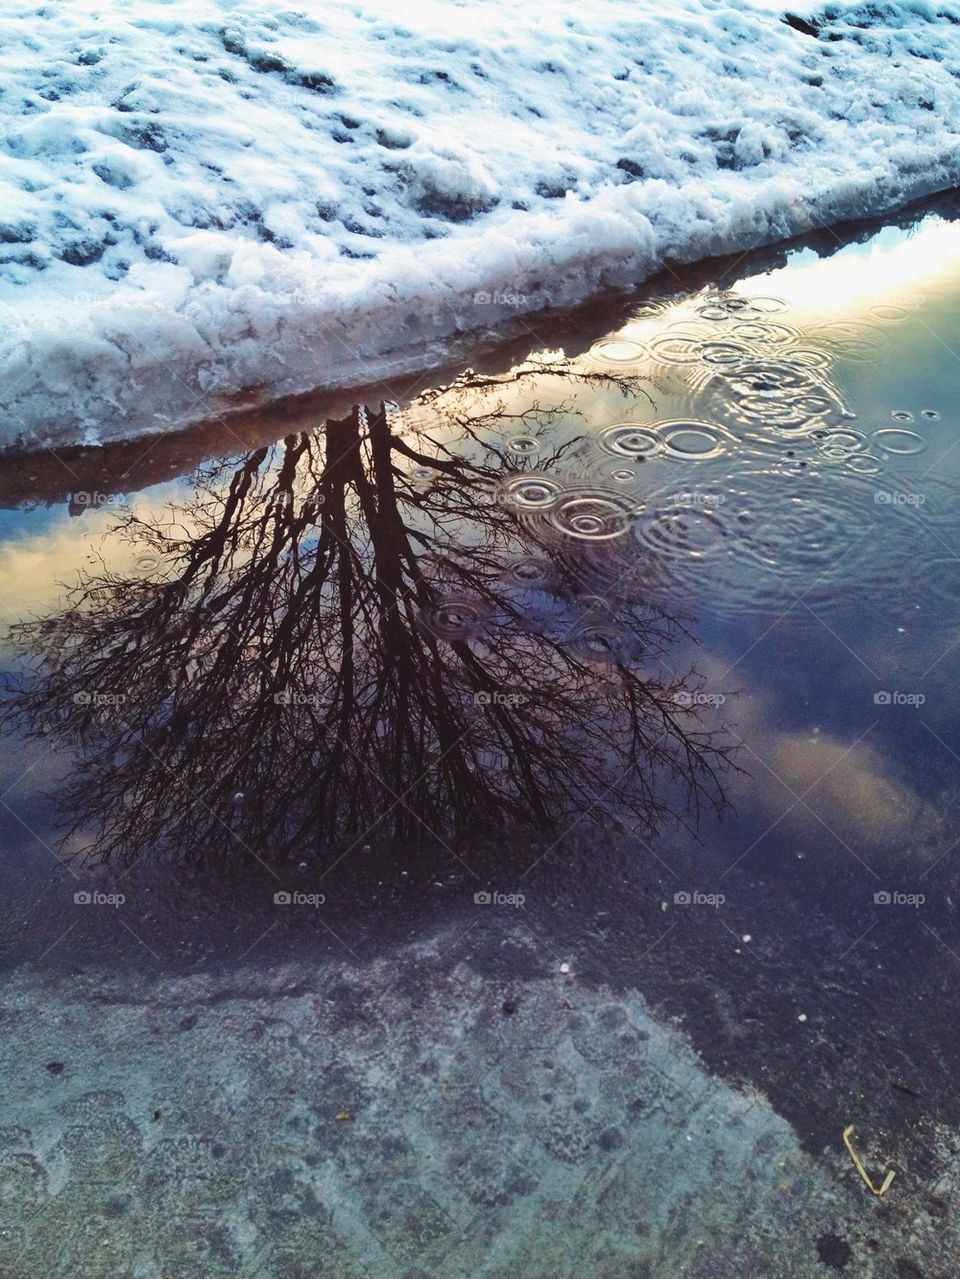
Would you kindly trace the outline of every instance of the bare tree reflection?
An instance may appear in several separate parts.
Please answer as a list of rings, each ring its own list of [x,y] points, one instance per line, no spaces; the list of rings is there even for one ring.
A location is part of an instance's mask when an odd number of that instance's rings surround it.
[[[376,831],[407,839],[426,832],[485,831],[554,822],[570,813],[615,813],[651,832],[667,814],[695,814],[703,801],[720,808],[726,752],[690,710],[691,675],[674,675],[660,662],[682,624],[639,601],[634,538],[566,538],[538,509],[519,504],[510,485],[535,470],[509,437],[538,441],[537,477],[548,477],[577,439],[548,448],[551,427],[571,410],[534,403],[512,414],[503,399],[471,414],[466,396],[448,395],[427,429],[385,409],[356,411],[314,435],[303,434],[203,470],[193,498],[153,525],[128,514],[120,523],[138,564],[136,572],[87,573],[60,612],[16,629],[35,666],[8,704],[5,716],[33,735],[62,737],[79,748],[77,768],[62,798],[71,840],[82,834],[86,855],[132,860],[148,849],[181,858],[252,851],[262,857]]]

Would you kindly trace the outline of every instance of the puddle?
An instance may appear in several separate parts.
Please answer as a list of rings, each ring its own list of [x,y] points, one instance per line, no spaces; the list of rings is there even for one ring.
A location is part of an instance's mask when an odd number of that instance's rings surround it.
[[[791,1217],[797,1275],[822,1273],[822,1258],[853,1256],[862,1275],[898,1256],[939,1264],[939,1243],[911,1224],[932,1205],[946,1150],[937,1133],[960,1122],[955,1084],[957,722],[960,489],[955,363],[960,346],[960,225],[932,214],[909,231],[884,227],[825,258],[801,248],[781,267],[638,299],[617,327],[568,357],[552,349],[439,386],[414,400],[371,402],[320,422],[288,417],[281,438],[218,446],[187,476],[157,446],[148,485],[123,480],[142,464],[130,449],[6,464],[35,499],[2,513],[0,553],[10,634],[2,809],[3,962],[14,1026],[31,1003],[20,986],[41,981],[54,1016],[30,1034],[28,1059],[7,1048],[27,1136],[1,1146],[5,1168],[32,1169],[8,1203],[13,1219],[42,1182],[49,1199],[61,1163],[76,1203],[89,1167],[120,1157],[83,1127],[107,1112],[137,1150],[158,1144],[163,1194],[210,1143],[223,1145],[222,1185],[203,1210],[225,1237],[183,1259],[170,1239],[151,1241],[155,1267],[176,1253],[177,1274],[291,1274],[320,1248],[312,1225],[297,1261],[274,1235],[277,1220],[337,1222],[346,1273],[481,1274],[470,1230],[517,1266],[533,1266],[502,1210],[564,1222],[582,1187],[605,1236],[592,1273],[718,1273],[693,1232],[672,1230],[649,1195],[650,1249],[637,1253],[617,1182],[656,1176],[641,1160],[644,1085],[633,1054],[607,1067],[590,1054],[616,1054],[625,1000],[679,1020],[711,1081],[685,1060],[682,1088],[716,1093],[693,1111],[649,1088],[663,1146],[729,1122],[715,1160],[740,1150],[728,1193],[713,1188],[702,1211],[722,1230],[747,1217],[754,1266],[770,1265],[732,1114],[754,1087],[777,1109],[751,1119],[757,1164],[773,1148],[796,1195],[850,1174],[834,1155],[850,1122],[898,1169],[896,1219],[880,1252],[869,1244],[875,1204],[838,1199],[807,1241]],[[166,1037],[165,1008],[210,1018],[204,1045],[245,1044],[222,1062],[225,1093],[201,1089],[177,1122],[174,1078],[205,1061]],[[220,1220],[240,1173],[229,1118],[256,1096],[276,1042],[262,1125],[245,1119],[243,1141],[271,1149],[260,1200]],[[452,1152],[440,1133],[416,1149],[429,1093],[472,1097],[450,1122],[477,1157],[451,1191],[436,1171]],[[362,1035],[363,984],[378,994],[391,1071],[405,1072],[414,1118],[377,1109],[377,1015]],[[449,983],[450,1006],[398,1039],[399,999],[416,1006],[425,963]],[[112,1009],[109,1046],[61,1028],[85,999]],[[356,986],[348,1054],[309,1046],[333,1033],[345,987]],[[578,1228],[556,1224],[550,1274],[577,1273]],[[280,1102],[315,1067],[322,1082],[323,1116]],[[131,1066],[121,1005],[160,1027]],[[276,1004],[212,1015],[269,977]],[[143,1202],[151,1189],[118,1166],[109,1184]],[[661,1199],[683,1203],[683,1161],[665,1173]],[[25,1225],[13,1257],[34,1256],[40,1237]],[[115,1274],[134,1264],[107,1226]],[[520,1043],[532,1074],[499,1066]]]

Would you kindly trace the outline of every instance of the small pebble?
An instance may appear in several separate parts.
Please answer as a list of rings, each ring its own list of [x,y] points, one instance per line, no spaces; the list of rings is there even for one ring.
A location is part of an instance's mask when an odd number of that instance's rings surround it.
[[[561,963],[559,970],[561,974],[568,974],[570,971],[570,964],[566,962]]]
[[[59,1076],[64,1071],[64,1062],[54,1061],[47,1063],[46,1068],[52,1075]]]
[[[516,1011],[517,1005],[515,1001],[508,999],[503,1002],[502,1007],[503,1014],[511,1015]]]
[[[807,1020],[807,1015],[802,1013],[798,1015],[798,1021],[804,1024]]]
[[[750,943],[752,940],[752,935],[748,934],[744,934],[742,937],[742,941],[745,943]]]

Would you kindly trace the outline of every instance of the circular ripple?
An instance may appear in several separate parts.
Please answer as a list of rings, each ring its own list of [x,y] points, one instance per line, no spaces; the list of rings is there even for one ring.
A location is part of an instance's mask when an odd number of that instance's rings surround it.
[[[826,352],[815,347],[799,346],[790,346],[781,353],[781,357],[787,360],[793,365],[808,369],[814,369],[823,370],[830,366],[830,355]]]
[[[658,426],[663,435],[665,451],[670,455],[688,460],[699,460],[718,456],[724,450],[725,442],[722,433],[710,424],[693,421],[678,421],[659,422]]]
[[[713,322],[725,322],[731,320],[732,316],[732,312],[720,302],[709,302],[697,308],[697,313],[704,319]]]
[[[813,370],[787,357],[749,360],[735,369],[727,376],[731,387],[752,393],[775,395],[790,391],[801,393],[811,393],[821,385]]]
[[[914,422],[914,417],[912,413],[906,410],[893,410],[891,413],[891,417],[895,420],[901,422]]]
[[[705,300],[705,305],[709,305],[721,307],[730,315],[737,315],[748,311],[750,306],[750,299],[736,293],[721,291]]]
[[[662,443],[657,434],[647,425],[628,423],[621,423],[602,429],[595,438],[600,447],[606,452],[636,461],[645,459],[660,451]]]
[[[847,469],[850,461],[863,455],[852,453],[843,469],[824,474],[785,477],[775,497],[768,488],[754,496],[755,524],[740,546],[733,571],[739,592],[747,594],[758,612],[786,608],[800,596],[815,611],[846,606],[854,597],[878,598],[904,551],[897,538],[868,537],[877,520],[888,508],[876,505],[876,491],[870,478]],[[903,532],[910,531],[904,520]],[[856,556],[847,555],[856,547]]]
[[[938,411],[930,409],[925,409],[921,411],[921,415],[924,419],[931,420],[940,420],[941,415]]]
[[[659,362],[676,365],[693,365],[700,362],[705,341],[702,334],[688,332],[669,332],[654,338],[647,344],[650,352]]]
[[[719,340],[704,343],[701,349],[700,357],[704,363],[717,367],[737,366],[755,357],[755,352],[748,344],[729,341]]]
[[[923,452],[927,446],[925,439],[915,432],[898,428],[883,428],[874,432],[872,436],[874,442],[887,453],[902,456],[910,456]]]
[[[841,415],[837,402],[824,395],[802,395],[796,398],[789,398],[782,401],[768,401],[759,399],[741,401],[741,407],[753,412],[757,419],[788,433],[802,432],[817,424],[821,424],[829,418]]]
[[[787,432],[802,431],[816,421],[821,420],[836,410],[836,406],[824,397],[802,396],[795,399],[791,397],[780,398],[757,395],[745,395],[736,400],[736,407],[741,421],[775,427]]]
[[[600,622],[578,626],[565,642],[565,647],[582,661],[594,664],[613,665],[630,660],[635,655],[636,643],[628,631],[613,624]]]
[[[824,431],[821,436],[824,451],[835,450],[844,455],[854,451],[863,449],[867,443],[867,437],[864,433],[851,429],[841,428]]]
[[[763,314],[772,314],[785,311],[789,304],[783,299],[766,295],[756,295],[746,297],[749,310]]]
[[[160,557],[154,554],[142,554],[135,561],[135,567],[140,571],[147,572],[155,570],[160,566]]]
[[[941,529],[953,539],[956,534],[956,530],[960,525],[960,494],[955,483],[949,478],[928,473],[922,477],[922,489],[918,489],[916,479],[904,480],[898,485],[890,483],[889,487],[913,494],[915,504],[920,507],[924,524]]]
[[[472,639],[478,636],[484,628],[485,616],[482,606],[476,601],[463,597],[449,597],[434,605],[421,610],[418,615],[418,621],[423,627],[439,638],[451,641]]]
[[[511,452],[522,455],[529,455],[538,451],[540,446],[539,442],[535,438],[528,436],[517,436],[508,441],[507,447]]]
[[[868,452],[851,452],[844,460],[844,465],[855,473],[863,475],[877,475],[883,470],[883,460]]]
[[[876,325],[841,320],[827,323],[816,328],[811,334],[815,341],[829,345],[839,358],[862,363],[873,362],[881,357],[880,330]]]
[[[921,565],[917,581],[922,589],[926,589],[942,599],[955,604],[960,604],[960,558],[938,557],[926,561]]]
[[[910,311],[904,307],[899,305],[882,303],[872,305],[867,308],[868,315],[876,319],[889,322],[901,321],[909,317]]]
[[[829,565],[852,541],[849,513],[841,501],[839,484],[826,501],[822,490],[814,497],[803,491],[786,494],[779,509],[769,515],[767,522],[758,529],[754,550],[758,561],[788,573],[801,569]]]
[[[551,526],[566,537],[589,542],[606,541],[620,537],[628,531],[635,516],[634,503],[622,494],[583,490],[565,494],[549,512]]]
[[[525,473],[512,476],[501,484],[499,490],[499,499],[502,504],[524,511],[548,510],[563,492],[563,485],[553,477],[536,473]]]
[[[778,322],[755,319],[740,321],[735,325],[732,331],[739,337],[756,345],[782,345],[797,340],[799,332],[791,327]]]
[[[545,557],[527,556],[516,560],[505,569],[503,579],[506,584],[529,590],[537,590],[547,588],[555,579],[555,569],[551,561]]]
[[[703,391],[715,398],[715,407],[711,404],[712,411],[733,425],[775,427],[793,432],[824,423],[831,418],[842,416],[842,409],[835,395],[817,370],[782,355],[768,358],[752,359],[728,369],[720,370]]]
[[[649,503],[657,509],[637,523],[635,533],[642,546],[660,556],[698,562],[722,552],[728,533],[722,495],[712,494],[691,493],[666,495]],[[707,497],[714,497],[714,502],[707,501]]]
[[[825,471],[791,469],[749,458],[736,464],[711,491],[724,502],[690,509],[686,503],[653,497],[636,527],[637,540],[645,552],[657,552],[663,573],[646,578],[651,596],[668,607],[681,603],[691,608],[707,597],[711,613],[722,618],[788,613],[795,623],[817,625],[812,615],[796,604],[799,598],[817,615],[885,598],[890,584],[925,547],[922,526],[900,505],[878,504],[876,481],[842,466]],[[881,520],[888,524],[883,537],[870,535]],[[868,457],[862,451],[847,454],[848,459]]]
[[[591,356],[598,361],[605,364],[618,366],[636,363],[644,357],[644,349],[641,343],[625,338],[608,338],[595,343],[590,349]]]
[[[661,315],[670,305],[669,299],[649,298],[637,304],[631,313],[631,319],[643,319]]]

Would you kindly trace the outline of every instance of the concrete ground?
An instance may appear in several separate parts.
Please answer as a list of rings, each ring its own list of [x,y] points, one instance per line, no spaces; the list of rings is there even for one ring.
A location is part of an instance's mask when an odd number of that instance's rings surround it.
[[[445,935],[384,951],[372,961],[258,965],[173,979],[90,968],[71,977],[22,968],[8,976],[0,994],[0,1065],[4,1082],[0,1128],[0,1275],[8,1279],[470,1279],[589,1276],[593,1279],[806,1279],[841,1271],[866,1279],[949,1279],[960,1251],[956,1228],[934,1206],[952,1201],[960,1176],[949,1133],[937,1133],[938,1192],[920,1205],[902,1180],[881,1200],[868,1193],[837,1136],[835,1156],[812,1157],[801,1149],[793,1128],[755,1091],[737,1091],[710,1074],[677,1030],[653,1018],[641,996],[592,986],[519,930],[506,943],[527,951],[523,978],[491,982],[472,969],[462,936]],[[884,1174],[865,1131],[855,1138],[876,1181]]]

